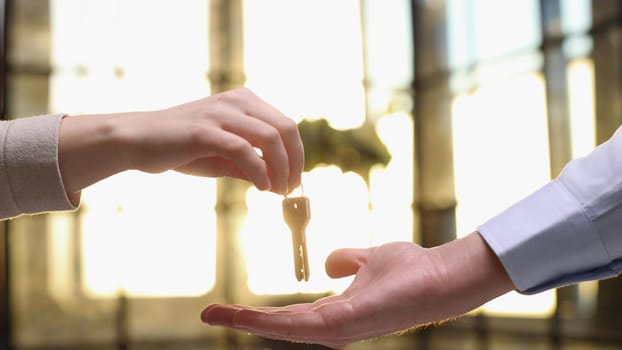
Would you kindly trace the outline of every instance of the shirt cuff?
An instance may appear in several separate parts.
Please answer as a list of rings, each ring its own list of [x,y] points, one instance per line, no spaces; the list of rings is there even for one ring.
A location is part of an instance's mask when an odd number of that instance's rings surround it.
[[[58,114],[12,120],[6,132],[4,148],[6,172],[11,191],[11,199],[17,212],[13,215],[38,213],[47,211],[70,210],[75,209],[79,203],[79,194],[72,195],[73,203],[69,198],[63,184],[58,162],[58,148],[60,124],[64,115]]]
[[[611,261],[598,233],[593,227],[583,208],[574,196],[558,180],[554,180],[534,193],[478,227],[479,232],[499,258],[518,291],[527,294],[533,294],[541,291],[584,280],[601,278],[616,274],[607,267]]]

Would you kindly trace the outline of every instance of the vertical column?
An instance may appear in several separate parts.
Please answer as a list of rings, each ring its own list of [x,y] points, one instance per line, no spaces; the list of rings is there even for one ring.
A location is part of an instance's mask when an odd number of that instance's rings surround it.
[[[245,196],[247,185],[238,180],[222,178],[218,180],[217,191],[217,238],[216,277],[215,290],[222,302],[229,303],[236,302],[236,295],[242,290],[246,290],[246,286],[240,285],[245,279],[239,244],[240,224],[247,211]],[[243,23],[242,0],[211,0],[209,10],[209,36],[210,70],[208,75],[213,94],[229,90],[243,85],[245,80],[243,62]],[[219,341],[219,346],[223,349],[237,348],[238,344],[235,332],[225,330]]]
[[[6,14],[8,6],[8,0],[0,0],[0,90],[0,120],[6,119],[6,60],[6,49],[7,27]]]
[[[622,2],[615,0],[592,0],[593,26],[592,30],[593,42],[592,58],[594,63],[595,81],[595,100],[597,141],[598,145],[609,138],[622,123]],[[596,316],[600,327],[622,329],[622,305],[619,298],[622,293],[622,279],[616,278],[599,282],[598,298]]]
[[[551,164],[551,177],[557,177],[567,162],[571,160],[572,156],[569,112],[568,101],[567,74],[567,60],[562,49],[563,34],[561,26],[561,12],[559,0],[540,0],[541,19],[543,66],[542,70],[545,77],[548,118],[548,128]]]
[[[414,197],[420,225],[421,244],[428,247],[441,244],[455,238],[455,209],[456,203],[454,187],[452,126],[451,113],[452,94],[450,88],[447,54],[446,11],[444,2],[412,0],[414,43],[414,66],[415,78],[413,83],[414,117],[415,170]]]
[[[10,310],[10,299],[9,290],[10,285],[8,264],[9,263],[8,238],[7,226],[6,222],[0,222],[0,349],[9,349],[11,345],[11,333]]]
[[[453,169],[453,149],[451,111],[452,96],[449,83],[445,2],[433,1],[411,0],[414,48],[414,78],[411,91],[413,95],[414,152],[413,193],[414,218],[418,224],[414,228],[413,239],[425,247],[436,246],[455,238],[456,232],[455,209],[456,205]],[[421,329],[417,335],[418,348],[423,350],[430,349],[430,329]]]
[[[8,264],[9,260],[7,221],[0,222],[0,349],[9,349],[11,346],[10,299],[9,290],[10,285]],[[0,120],[4,119],[6,115],[5,97],[6,93],[6,77],[5,73],[6,61],[6,33],[7,29],[6,22],[6,16],[7,0],[0,0]]]
[[[4,72],[3,116],[8,115],[14,117],[28,116],[48,112],[49,78],[50,70],[49,59],[50,55],[48,43],[49,27],[49,0],[39,0],[26,2],[5,0],[3,9],[4,19]],[[8,337],[0,336],[7,344],[8,348],[15,346],[25,339],[27,331],[41,327],[26,320],[32,315],[34,310],[44,308],[50,302],[45,289],[47,279],[46,268],[46,249],[47,243],[46,226],[47,222],[45,216],[24,216],[5,223],[5,238],[10,237],[10,246],[6,246],[4,263],[6,287],[3,300],[10,302],[4,310],[6,314],[2,316],[5,323],[3,330],[9,332]],[[9,232],[23,232],[29,235],[10,235]],[[26,239],[28,249],[21,250],[24,246]]]
[[[540,12],[542,41],[541,50],[543,58],[542,72],[545,79],[550,157],[550,168],[551,178],[557,177],[563,168],[572,158],[571,136],[568,97],[567,70],[567,59],[564,54],[562,47],[564,36],[561,26],[561,6],[559,0],[540,0]],[[577,286],[570,286],[557,289],[556,307],[555,312],[551,320],[551,340],[556,349],[561,345],[560,331],[562,319],[573,317],[576,308],[577,292]]]
[[[592,58],[594,63],[596,126],[597,145],[609,138],[612,134],[622,123],[622,4],[616,0],[592,0],[593,23],[592,30],[593,45]]]
[[[212,93],[216,93],[232,89],[243,85],[245,81],[243,54],[243,21],[242,0],[211,0],[209,10],[209,40],[210,70],[208,74],[211,86]]]

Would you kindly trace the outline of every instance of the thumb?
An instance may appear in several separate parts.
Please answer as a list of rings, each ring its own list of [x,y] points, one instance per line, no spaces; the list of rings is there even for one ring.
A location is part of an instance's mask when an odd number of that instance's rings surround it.
[[[367,260],[369,256],[375,248],[361,249],[344,248],[333,251],[327,258],[325,264],[325,269],[328,275],[332,278],[337,278],[349,276],[358,273],[359,268],[367,264]]]

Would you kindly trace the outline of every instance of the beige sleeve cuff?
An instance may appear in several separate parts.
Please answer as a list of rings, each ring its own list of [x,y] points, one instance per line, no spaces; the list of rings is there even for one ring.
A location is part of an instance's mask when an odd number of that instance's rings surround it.
[[[44,212],[75,209],[79,203],[80,193],[72,194],[71,201],[64,188],[58,163],[58,141],[60,124],[64,114],[56,114],[13,120],[0,123],[0,199],[0,219],[10,218],[23,214],[31,214]]]

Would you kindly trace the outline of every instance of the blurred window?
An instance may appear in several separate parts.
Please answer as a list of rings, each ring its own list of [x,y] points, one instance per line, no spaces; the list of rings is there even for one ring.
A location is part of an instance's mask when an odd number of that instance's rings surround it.
[[[197,0],[172,3],[164,0],[121,1],[96,0],[50,1],[53,72],[50,81],[50,103],[52,111],[73,114],[115,112],[164,108],[209,95],[209,85],[205,78],[208,66],[207,35],[207,2]],[[94,296],[116,295],[119,291],[131,296],[188,296],[205,294],[212,287],[215,277],[215,180],[194,178],[172,172],[156,175],[126,172],[105,180],[83,191],[81,214],[81,277],[84,291]]]
[[[543,58],[540,51],[541,35],[539,1],[453,0],[447,2],[448,13],[449,61],[453,69],[452,81],[456,94],[453,107],[454,159],[457,204],[457,234],[466,234],[473,231],[475,227],[548,182],[550,178],[550,168],[545,79],[540,72]],[[569,35],[565,42],[567,55],[577,57],[568,64],[568,93],[573,157],[584,154],[594,147],[593,76],[587,54],[585,38],[571,36],[585,31],[590,25],[589,1],[561,1],[561,19],[563,32]],[[555,310],[555,290],[527,297],[511,293],[483,306],[484,312],[495,314],[536,317],[549,317]]]

